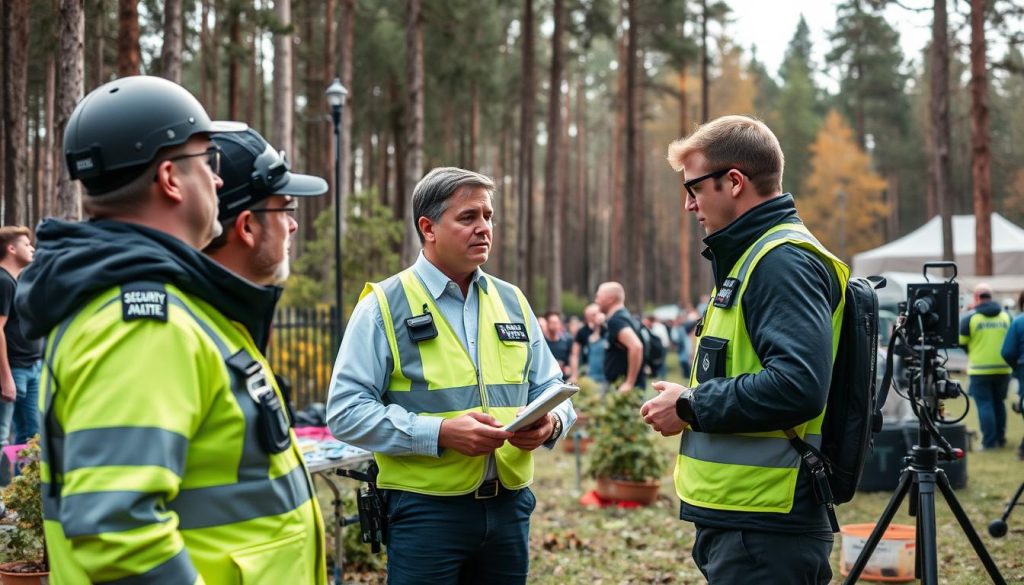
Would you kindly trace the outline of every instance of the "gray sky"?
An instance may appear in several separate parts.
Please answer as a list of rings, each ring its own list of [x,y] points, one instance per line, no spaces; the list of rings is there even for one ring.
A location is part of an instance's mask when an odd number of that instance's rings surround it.
[[[749,49],[751,45],[756,46],[758,59],[763,62],[770,73],[776,76],[788,44],[796,28],[802,12],[811,31],[815,64],[820,70],[824,63],[824,57],[830,47],[828,39],[829,32],[835,29],[836,13],[836,0],[726,0],[732,10],[731,22],[727,29],[732,39]],[[919,62],[919,54],[930,38],[931,14],[911,12],[891,5],[885,13],[887,19],[899,32],[905,58]],[[932,3],[921,0],[906,0],[905,4],[913,7],[928,6]],[[834,90],[836,84],[822,79],[822,83]]]

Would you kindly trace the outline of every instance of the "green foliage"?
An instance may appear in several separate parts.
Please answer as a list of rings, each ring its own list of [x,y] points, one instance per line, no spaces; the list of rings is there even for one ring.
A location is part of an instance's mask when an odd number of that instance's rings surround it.
[[[593,477],[605,477],[633,481],[646,481],[660,478],[665,468],[665,459],[657,447],[656,435],[643,421],[639,412],[644,400],[642,391],[635,390],[625,393],[611,391],[605,397],[591,424],[591,435],[595,440],[589,452],[589,462],[588,473]]]
[[[27,446],[18,453],[20,460],[20,472],[3,491],[3,500],[9,513],[17,513],[16,529],[8,533],[9,538],[6,544],[6,557],[12,561],[29,561],[46,565],[43,516],[39,469],[40,462],[39,439],[37,437],[30,440]]]
[[[791,42],[779,73],[785,82],[778,98],[778,125],[775,130],[785,155],[785,170],[783,180],[783,190],[799,192],[806,177],[810,171],[810,145],[814,140],[821,122],[820,106],[817,89],[813,80],[813,67],[810,57],[811,45],[809,29],[802,16]]]
[[[401,269],[399,252],[402,235],[402,221],[394,219],[392,210],[374,204],[375,192],[358,193],[350,199],[348,220],[342,244],[343,301],[346,307],[346,314],[351,310],[366,282],[379,281]],[[282,306],[310,306],[333,302],[334,281],[334,206],[323,211],[314,222],[315,237],[306,241],[301,254],[294,264],[293,274],[287,283]]]

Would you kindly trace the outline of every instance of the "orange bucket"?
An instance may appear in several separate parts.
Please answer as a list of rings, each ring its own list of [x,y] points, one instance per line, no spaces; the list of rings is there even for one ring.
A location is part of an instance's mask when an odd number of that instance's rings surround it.
[[[886,530],[861,574],[861,579],[873,581],[894,582],[906,582],[914,580],[916,543],[914,526],[891,524]],[[841,575],[847,576],[875,527],[875,524],[850,524],[841,529],[842,540],[840,562]]]

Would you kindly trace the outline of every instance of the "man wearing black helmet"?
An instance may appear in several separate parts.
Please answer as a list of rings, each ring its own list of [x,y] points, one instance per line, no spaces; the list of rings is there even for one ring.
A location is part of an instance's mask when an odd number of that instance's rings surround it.
[[[113,81],[94,90],[78,104],[68,123],[63,147],[70,175],[86,187],[82,205],[91,220],[80,224],[47,219],[39,228],[36,260],[22,275],[16,303],[29,337],[47,336],[42,381],[42,474],[46,541],[54,584],[121,583],[326,583],[323,524],[312,486],[282,407],[280,394],[262,354],[279,289],[244,280],[199,252],[219,233],[217,194],[221,154],[209,137],[216,131],[244,130],[244,125],[212,122],[194,96],[178,85],[159,78],[140,76]]]
[[[218,189],[219,207],[218,221],[223,231],[203,250],[211,257],[237,274],[257,284],[273,285],[282,284],[289,274],[289,251],[290,235],[298,228],[294,215],[297,205],[293,197],[320,196],[328,190],[327,182],[318,177],[292,173],[283,152],[278,154],[256,130],[248,129],[242,132],[228,132],[213,134],[213,142],[221,152],[221,178],[224,184]]]

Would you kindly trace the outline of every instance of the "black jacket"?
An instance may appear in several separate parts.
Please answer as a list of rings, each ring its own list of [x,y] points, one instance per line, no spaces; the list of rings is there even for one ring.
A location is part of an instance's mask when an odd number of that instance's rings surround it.
[[[237,276],[203,254],[173,236],[141,225],[109,220],[101,220],[76,223],[50,219],[44,221],[37,230],[37,248],[33,262],[21,273],[16,299],[16,307],[21,316],[24,330],[29,337],[42,337],[96,295],[116,285],[144,281],[170,284],[211,304],[225,316],[244,325],[262,351],[269,340],[271,319],[282,290],[278,287],[257,285]]]
[[[693,395],[694,429],[708,433],[758,432],[790,428],[817,416],[825,405],[832,374],[832,353],[821,349],[832,347],[832,314],[840,302],[842,291],[834,271],[815,254],[797,246],[782,245],[767,253],[752,272],[741,302],[748,335],[764,369],[759,373],[705,381]],[[800,223],[792,195],[786,194],[760,204],[704,240],[707,247],[702,253],[711,263],[716,286],[720,287],[738,259],[766,230],[783,223]],[[807,474],[801,468],[793,511],[789,514],[727,512],[694,507],[684,503],[681,517],[699,524],[727,528],[830,533],[823,506],[816,504]]]

